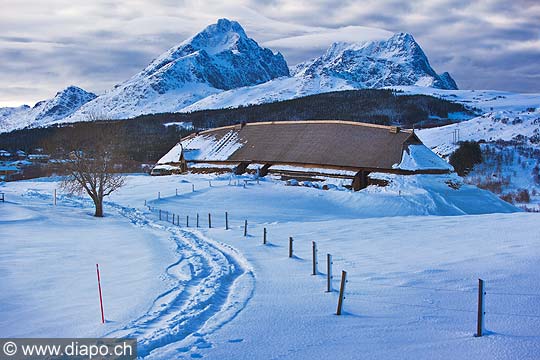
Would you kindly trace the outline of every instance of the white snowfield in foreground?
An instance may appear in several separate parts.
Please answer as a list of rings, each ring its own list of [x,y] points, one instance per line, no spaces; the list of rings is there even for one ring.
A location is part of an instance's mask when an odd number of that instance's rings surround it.
[[[0,336],[111,336],[130,335],[138,337],[140,355],[152,359],[194,358],[221,359],[471,359],[535,359],[540,352],[540,294],[538,214],[523,213],[486,192],[464,185],[455,191],[445,183],[458,184],[459,177],[385,176],[392,183],[386,188],[371,187],[357,193],[337,189],[324,191],[312,188],[288,186],[267,179],[258,184],[245,178],[183,175],[162,177],[130,176],[126,186],[109,199],[104,220],[92,218],[90,203],[61,196],[55,208],[50,197],[57,183],[48,179],[4,184],[0,188],[6,195],[7,203],[0,203],[0,271],[3,280],[0,295]],[[486,281],[486,337],[475,338],[478,277]],[[101,325],[94,265],[100,262],[107,324]],[[335,316],[341,269],[348,272],[343,316]],[[333,254],[333,292],[326,293],[326,253]],[[312,240],[318,247],[318,276],[311,275]],[[288,237],[294,238],[294,258],[288,258]],[[262,245],[263,227],[267,229],[268,245]],[[244,221],[248,220],[248,236],[243,237]],[[228,214],[229,230],[225,230],[225,210]],[[212,217],[212,228],[208,229],[208,212]],[[143,207],[145,199],[154,211]],[[198,212],[200,228],[194,228]]]

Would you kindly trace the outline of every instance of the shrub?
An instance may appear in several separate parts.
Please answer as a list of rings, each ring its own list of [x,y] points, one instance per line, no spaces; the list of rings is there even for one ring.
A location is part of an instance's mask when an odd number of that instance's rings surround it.
[[[514,197],[512,193],[507,193],[509,194],[500,195],[500,198],[505,201],[509,203],[514,204]]]
[[[528,190],[526,189],[521,189],[523,190],[519,190],[515,196],[515,201],[519,203],[529,203],[530,201],[530,195]]]
[[[478,142],[472,141],[466,141],[461,143],[457,150],[452,153],[450,157],[449,161],[459,175],[462,176],[467,175],[471,171],[475,164],[478,164],[482,162],[482,154],[480,146]]]

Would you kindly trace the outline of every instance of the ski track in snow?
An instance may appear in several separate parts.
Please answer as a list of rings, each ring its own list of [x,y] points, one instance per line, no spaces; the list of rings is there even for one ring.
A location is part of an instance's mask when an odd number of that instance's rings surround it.
[[[153,220],[154,214],[122,206],[112,202],[105,202],[106,206],[125,217],[135,226],[150,227],[167,231],[177,247],[178,260],[166,268],[165,275],[172,287],[157,297],[147,312],[125,326],[104,335],[106,337],[135,337],[138,341],[138,357],[161,358],[178,357],[195,349],[212,347],[205,337],[223,326],[235,317],[245,306],[253,294],[255,283],[254,275],[248,262],[239,252],[230,246],[207,238],[198,231],[187,230],[159,220]],[[57,198],[62,204],[77,207],[86,207],[91,202],[77,197],[62,195]],[[51,196],[29,188],[25,195],[31,197],[50,200]]]

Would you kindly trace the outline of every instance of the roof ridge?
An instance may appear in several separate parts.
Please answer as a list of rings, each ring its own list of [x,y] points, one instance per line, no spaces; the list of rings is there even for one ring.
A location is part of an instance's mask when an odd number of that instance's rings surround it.
[[[281,121],[277,120],[260,122],[253,122],[244,124],[244,126],[250,126],[288,124],[338,124],[358,126],[378,128],[389,130],[396,126],[383,125],[370,123],[351,121],[353,120],[329,120],[285,120]],[[220,130],[230,129],[237,128],[240,124],[231,125],[209,129],[199,132],[202,134]],[[401,129],[400,127],[400,132],[412,133],[412,131],[407,129]]]

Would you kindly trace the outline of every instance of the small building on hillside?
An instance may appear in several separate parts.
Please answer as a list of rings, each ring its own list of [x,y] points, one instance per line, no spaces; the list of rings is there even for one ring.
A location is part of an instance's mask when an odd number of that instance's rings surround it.
[[[21,150],[17,150],[16,153],[18,159],[21,160],[26,159],[27,155],[25,151]]]
[[[9,152],[5,150],[1,149],[0,150],[0,160],[8,159],[12,157],[12,154]]]
[[[368,173],[375,172],[402,174],[439,174],[452,172],[453,168],[424,145],[413,131],[401,129],[397,127],[346,121],[324,120],[314,121],[285,121],[250,123],[213,129],[192,134],[184,138],[164,156],[159,161],[152,171],[153,175],[191,171],[196,172],[215,172],[232,171],[237,174],[248,172],[256,172],[261,176],[276,174],[286,178],[303,179],[317,177],[330,177],[350,179],[352,188],[358,190],[366,187],[369,183]]]
[[[0,164],[0,181],[10,181],[17,177],[17,176],[21,174],[21,170],[16,166],[12,165],[6,165]]]
[[[50,156],[46,154],[41,154],[29,154],[27,158],[27,159],[33,163],[48,163],[50,158]]]

